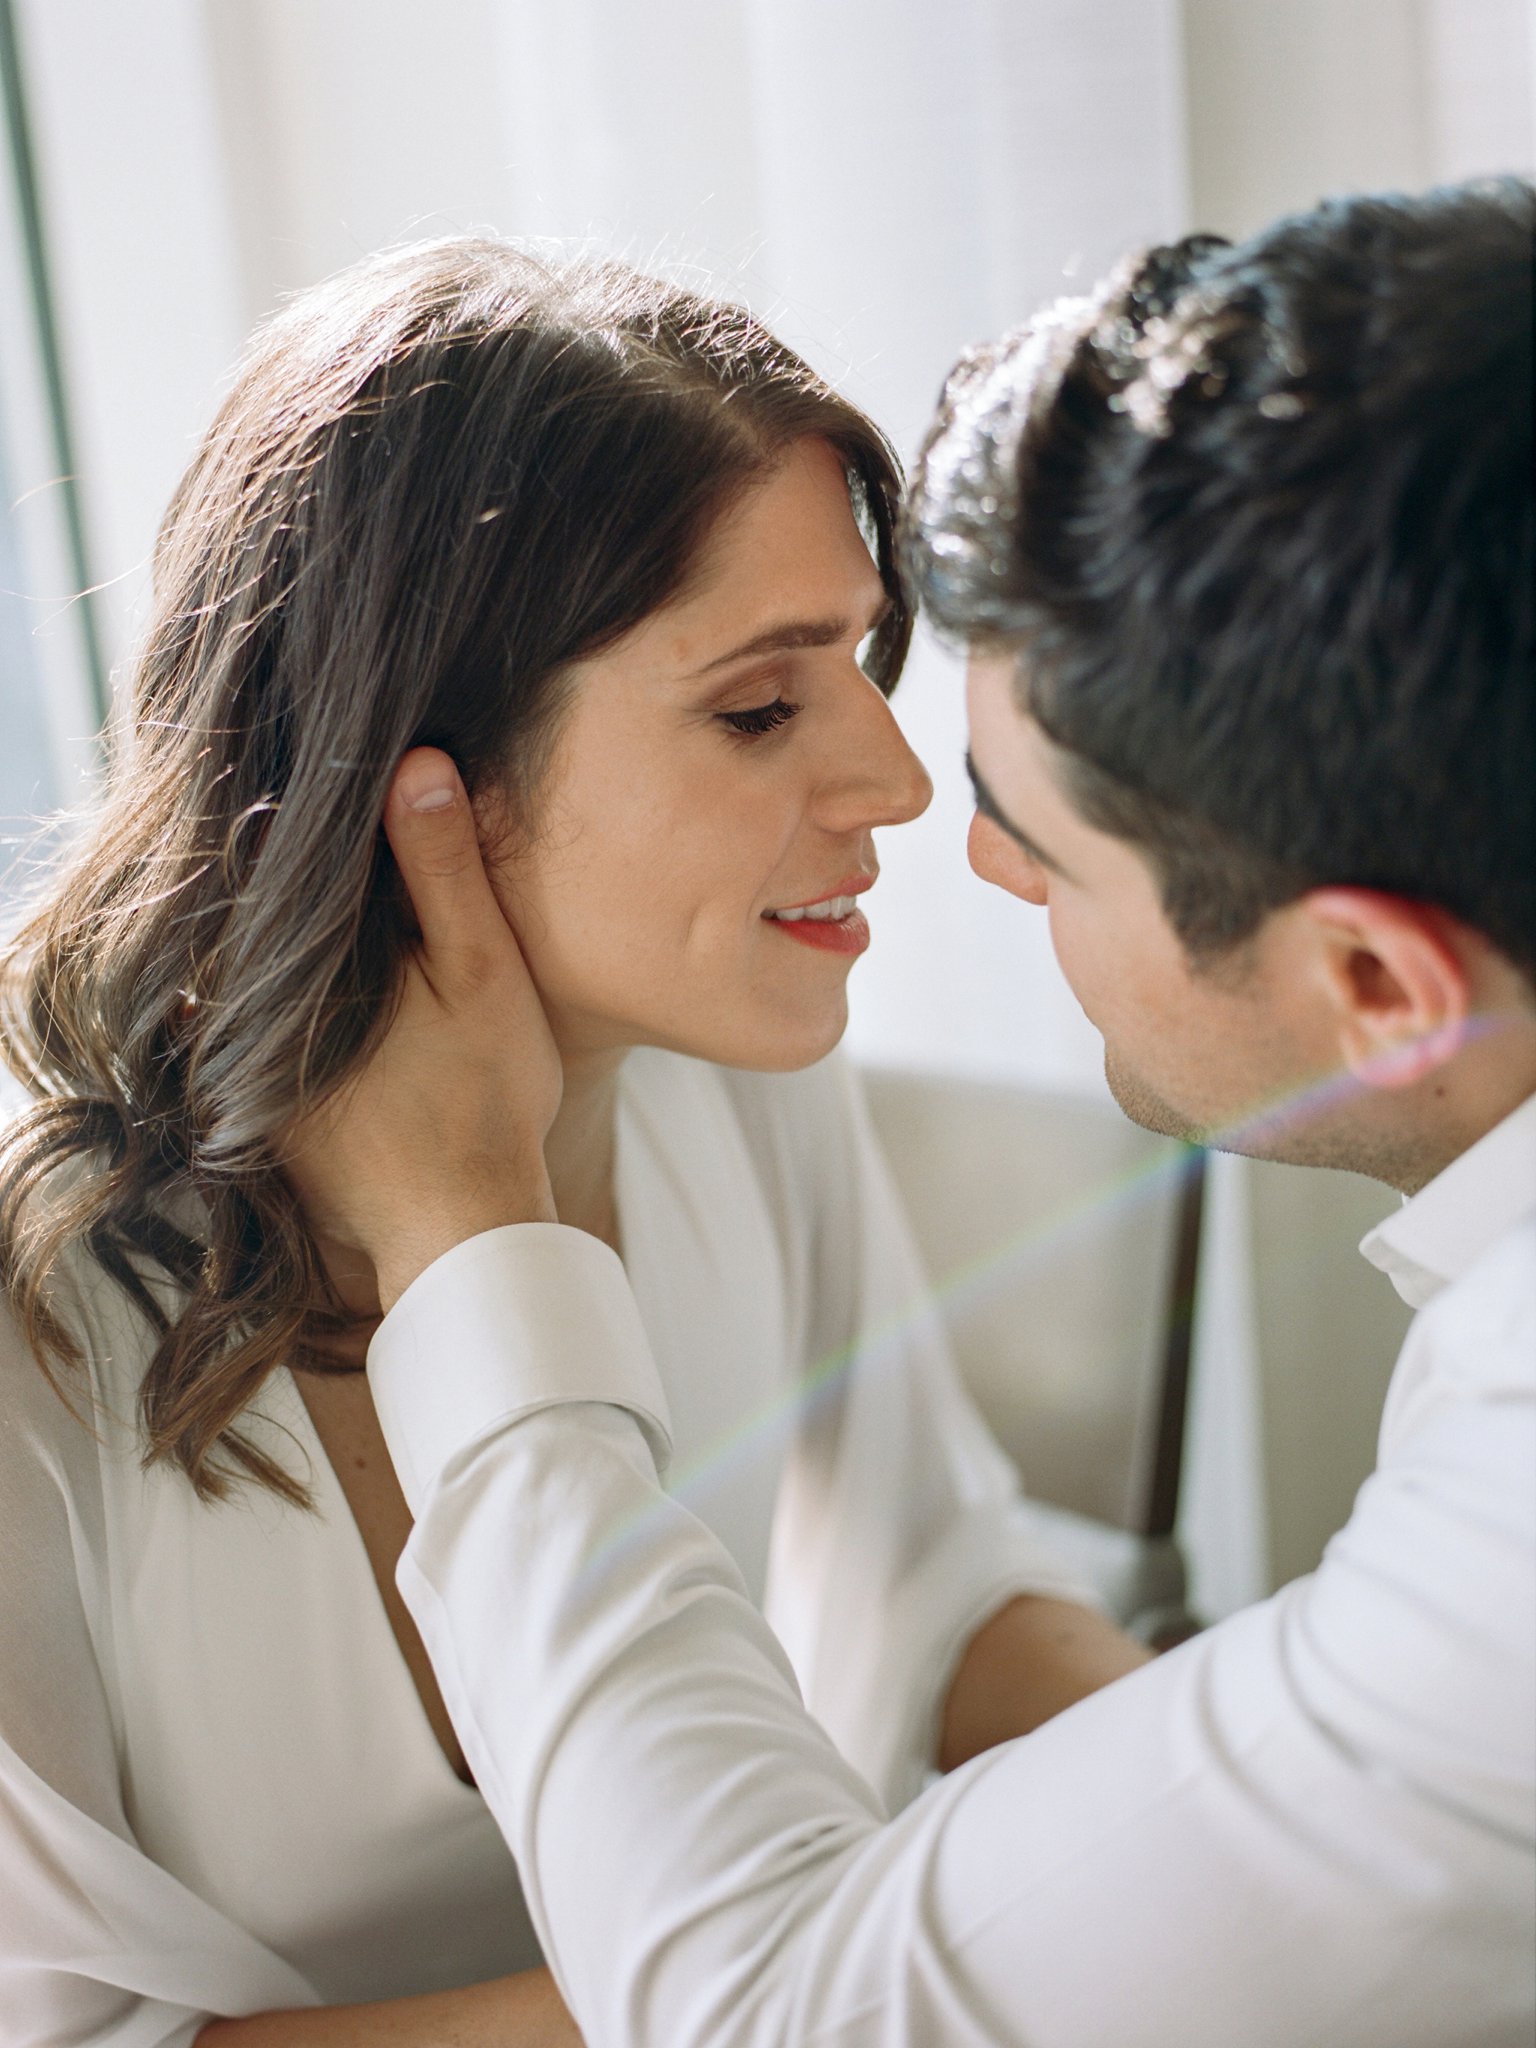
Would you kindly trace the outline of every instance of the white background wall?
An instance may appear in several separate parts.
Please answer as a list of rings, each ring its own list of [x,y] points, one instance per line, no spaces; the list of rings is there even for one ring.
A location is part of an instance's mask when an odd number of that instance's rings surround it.
[[[1335,189],[1399,185],[1533,165],[1533,8],[1524,0],[651,0],[139,0],[17,0],[91,543],[113,652],[128,648],[155,520],[251,324],[281,295],[390,240],[472,227],[597,241],[640,262],[700,265],[772,321],[914,449],[943,374],[961,347],[1095,276],[1129,245],[1203,226],[1239,234]],[[1221,1610],[1312,1559],[1369,1461],[1374,1413],[1400,1321],[1349,1262],[1349,1244],[1383,1199],[1361,1189],[1237,1175],[1224,1166],[1196,1415],[1190,1511],[1209,1605]],[[938,787],[931,813],[885,846],[875,947],[855,978],[854,1048],[867,1057],[1100,1090],[1099,1047],[1056,972],[1042,921],[974,883],[964,866],[963,722],[954,661],[920,643],[897,706]],[[53,620],[68,593],[47,553],[47,463],[28,416],[20,349],[6,346],[11,488],[26,501],[30,617]],[[1280,1257],[1287,1285],[1256,1281],[1246,1254],[1256,1235]],[[56,677],[48,692],[56,729],[80,724],[79,701]],[[1349,1370],[1319,1363],[1329,1327],[1349,1333]],[[1318,1311],[1305,1330],[1288,1308],[1298,1289]]]

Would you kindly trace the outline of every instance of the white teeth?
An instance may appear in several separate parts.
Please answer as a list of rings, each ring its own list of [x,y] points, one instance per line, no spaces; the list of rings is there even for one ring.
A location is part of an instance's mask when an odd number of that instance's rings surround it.
[[[836,921],[848,917],[856,907],[856,897],[850,895],[835,897],[816,905],[770,912],[770,916],[777,921],[794,922],[803,918],[815,921]]]

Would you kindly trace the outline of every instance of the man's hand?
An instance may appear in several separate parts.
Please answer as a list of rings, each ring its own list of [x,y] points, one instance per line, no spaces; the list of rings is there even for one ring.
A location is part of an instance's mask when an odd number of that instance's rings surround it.
[[[386,805],[385,828],[422,932],[406,971],[398,1008],[382,1043],[353,1079],[292,1131],[285,1164],[317,1235],[371,1260],[384,1312],[426,1266],[462,1240],[502,1224],[556,1219],[542,1147],[562,1096],[562,1067],[536,989],[485,872],[470,804],[451,758],[436,749],[418,748],[403,756]]]

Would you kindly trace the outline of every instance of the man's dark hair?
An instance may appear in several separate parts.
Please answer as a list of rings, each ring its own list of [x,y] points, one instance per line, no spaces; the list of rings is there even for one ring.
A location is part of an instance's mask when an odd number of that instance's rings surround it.
[[[1223,952],[1311,886],[1349,884],[1428,901],[1476,928],[1529,973],[1536,968],[1536,676],[1533,672],[1532,250],[1536,192],[1512,178],[1427,193],[1333,201],[1236,247],[1202,236],[1134,258],[1089,299],[1063,303],[954,370],[908,506],[908,569],[938,627],[972,645],[1016,648],[1021,702],[1065,753],[1071,793],[1088,820],[1144,847],[1158,871],[1167,913],[1194,958]]]

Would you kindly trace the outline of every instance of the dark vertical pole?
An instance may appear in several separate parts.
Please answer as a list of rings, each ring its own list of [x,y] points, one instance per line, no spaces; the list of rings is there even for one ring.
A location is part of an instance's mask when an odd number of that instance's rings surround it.
[[[1182,1168],[1167,1311],[1161,1398],[1153,1463],[1142,1533],[1150,1538],[1171,1536],[1175,1524],[1180,1486],[1206,1170],[1205,1151],[1189,1146]]]
[[[54,461],[59,472],[55,487],[61,494],[70,573],[77,593],[75,600],[91,696],[99,728],[105,724],[108,708],[108,688],[87,549],[83,514],[45,240],[13,0],[0,0],[0,82],[3,86],[4,119],[34,323],[42,369]]]

